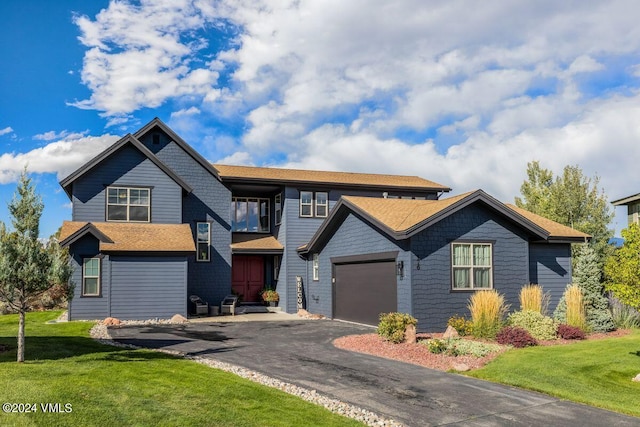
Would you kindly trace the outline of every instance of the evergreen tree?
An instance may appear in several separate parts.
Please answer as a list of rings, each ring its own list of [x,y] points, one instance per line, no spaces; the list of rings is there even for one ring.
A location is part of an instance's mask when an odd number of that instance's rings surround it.
[[[577,246],[574,253],[575,259],[575,266],[573,276],[573,283],[578,285],[581,289],[584,297],[587,325],[589,329],[595,332],[606,332],[615,329],[611,313],[608,307],[608,300],[603,294],[603,287],[600,279],[601,273],[596,252],[590,245],[583,244]],[[554,317],[562,323],[566,323],[566,303],[563,295],[554,313]]]
[[[12,221],[13,231],[9,231],[4,223],[0,222],[0,299],[19,314],[17,362],[24,362],[25,326],[25,316],[33,299],[55,285],[68,286],[71,270],[68,251],[59,247],[56,242],[50,241],[49,248],[38,241],[40,220],[44,206],[25,170],[21,176],[13,199],[8,206]]]

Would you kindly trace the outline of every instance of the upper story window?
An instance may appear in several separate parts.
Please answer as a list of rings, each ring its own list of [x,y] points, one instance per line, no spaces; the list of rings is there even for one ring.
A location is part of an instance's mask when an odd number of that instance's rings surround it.
[[[457,290],[488,289],[493,288],[492,277],[492,245],[489,243],[452,243],[452,289]]]
[[[237,232],[269,232],[270,228],[269,221],[269,199],[257,198],[251,198],[233,197],[231,205],[231,214],[232,231]]]
[[[275,224],[278,225],[281,223],[282,217],[282,194],[277,194],[274,199],[275,209]]]
[[[145,188],[111,187],[107,187],[107,221],[142,222],[150,222],[150,189]]]
[[[327,217],[328,213],[328,192],[315,192],[315,217]]]
[[[100,296],[100,258],[85,258],[83,261],[83,269],[82,292],[82,296]]]
[[[327,217],[329,209],[328,192],[323,192],[301,191],[300,194],[300,217]]]
[[[197,225],[197,256],[196,260],[200,262],[205,262],[210,260],[210,223],[206,222],[198,222]]]

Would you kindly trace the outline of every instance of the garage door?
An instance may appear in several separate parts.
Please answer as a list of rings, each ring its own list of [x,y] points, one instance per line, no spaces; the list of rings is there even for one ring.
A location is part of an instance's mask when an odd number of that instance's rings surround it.
[[[185,257],[111,257],[111,316],[121,319],[132,319],[169,318],[176,314],[186,315],[187,288],[186,290],[187,262]]]
[[[397,283],[394,260],[385,260],[383,261],[375,261],[354,263],[334,264],[334,318],[372,325],[377,325],[380,313],[397,311]]]

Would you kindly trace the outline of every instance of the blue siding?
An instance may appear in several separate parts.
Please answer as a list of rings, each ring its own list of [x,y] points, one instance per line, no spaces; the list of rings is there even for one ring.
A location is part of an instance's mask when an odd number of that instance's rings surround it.
[[[292,313],[297,310],[296,285],[296,276],[302,276],[306,294],[309,298],[308,286],[310,282],[305,279],[310,272],[306,261],[298,255],[297,248],[307,243],[325,220],[325,218],[311,218],[299,216],[299,197],[300,191],[325,191],[329,193],[329,210],[333,209],[338,200],[344,195],[368,197],[382,197],[382,190],[351,189],[328,190],[320,187],[286,187],[283,193],[284,197],[283,204],[283,217],[282,224],[279,230],[278,239],[285,247],[281,269],[280,278],[277,288],[281,299],[280,306],[288,312]],[[401,192],[394,192],[390,189],[389,193],[407,196],[419,196],[435,199],[437,193]],[[311,301],[307,299],[307,305]]]
[[[309,275],[307,279],[308,289],[307,307],[310,312],[322,314],[332,318],[333,299],[332,269],[331,258],[336,257],[358,255],[395,251],[399,251],[397,261],[404,261],[405,265],[409,265],[410,261],[409,253],[406,249],[407,242],[397,242],[390,239],[385,235],[381,233],[370,224],[357,215],[350,213],[343,222],[319,255],[319,281],[312,281],[312,261],[308,260]],[[398,311],[411,314],[411,277],[409,269],[405,269],[406,273],[403,279],[398,279],[397,284]]]
[[[530,281],[543,286],[545,292],[549,292],[551,296],[549,310],[552,313],[563,294],[566,287],[572,280],[572,268],[571,245],[567,243],[563,244],[552,244],[540,243],[530,245],[529,253],[530,263]]]
[[[503,295],[513,309],[518,309],[518,294],[523,285],[529,283],[529,252],[527,235],[520,229],[480,204],[474,204],[449,216],[411,239],[411,247],[414,254],[412,266],[414,316],[418,319],[418,331],[440,331],[445,330],[448,318],[455,314],[469,316],[467,305],[472,292],[451,291],[451,242],[464,239],[493,242],[493,272],[494,288]],[[418,271],[418,258],[420,266]]]
[[[154,187],[151,191],[151,222],[158,223],[180,223],[182,219],[182,190],[180,186],[135,148],[127,145],[73,183],[73,206],[72,217],[74,221],[94,221],[98,222],[106,220],[106,186],[114,185],[125,186],[147,186]]]
[[[88,319],[101,319],[109,316],[109,286],[110,280],[109,271],[109,261],[108,257],[104,257],[101,262],[101,296],[95,297],[82,297],[82,290],[83,258],[90,258],[99,255],[98,240],[91,236],[85,236],[71,245],[70,252],[72,255],[71,260],[73,271],[71,281],[74,285],[74,296],[69,303],[69,320]]]
[[[121,319],[169,318],[176,314],[187,315],[187,264],[186,257],[131,257],[113,256],[110,263],[111,273],[111,316]]]
[[[182,210],[182,222],[190,224],[195,239],[196,222],[211,221],[211,262],[195,262],[195,255],[188,257],[188,294],[195,294],[212,304],[217,304],[227,295],[231,293],[231,249],[230,214],[231,192],[218,179],[205,169],[190,155],[174,142],[169,140],[165,134],[156,130],[152,130],[140,139],[159,159],[173,170],[188,184],[193,188],[193,192],[183,199]],[[159,144],[153,144],[152,135],[157,132],[160,136]]]

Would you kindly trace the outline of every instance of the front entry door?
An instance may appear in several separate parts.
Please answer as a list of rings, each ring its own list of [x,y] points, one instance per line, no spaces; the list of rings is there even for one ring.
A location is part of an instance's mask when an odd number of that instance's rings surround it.
[[[241,296],[242,302],[257,302],[261,301],[260,294],[264,286],[264,259],[262,256],[248,255],[233,255],[232,262],[232,289],[236,294]]]

